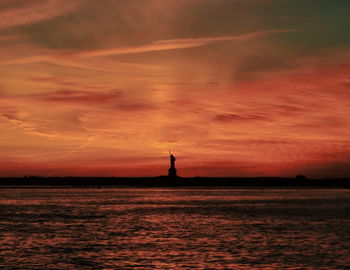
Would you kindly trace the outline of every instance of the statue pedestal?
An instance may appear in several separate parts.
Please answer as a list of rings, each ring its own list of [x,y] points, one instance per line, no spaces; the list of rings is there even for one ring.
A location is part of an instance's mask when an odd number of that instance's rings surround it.
[[[172,167],[171,166],[168,170],[168,177],[177,177],[176,170],[176,168]]]

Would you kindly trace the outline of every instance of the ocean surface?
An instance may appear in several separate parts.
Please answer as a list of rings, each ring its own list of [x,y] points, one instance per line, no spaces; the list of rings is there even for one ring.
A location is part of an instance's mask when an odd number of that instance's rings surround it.
[[[0,269],[191,269],[350,269],[350,190],[332,189],[190,189],[169,189],[153,188],[138,189],[132,188],[72,189],[0,189]]]

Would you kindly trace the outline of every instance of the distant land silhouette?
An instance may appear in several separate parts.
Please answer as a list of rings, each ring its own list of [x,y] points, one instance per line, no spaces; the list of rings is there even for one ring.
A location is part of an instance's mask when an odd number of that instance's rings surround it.
[[[0,187],[13,186],[25,186],[23,187],[37,186],[48,187],[46,186],[58,187],[62,186],[71,187],[104,187],[113,186],[146,187],[161,187],[165,186],[174,187],[202,187],[211,187],[215,186],[226,187],[285,187],[326,188],[350,188],[350,178],[344,178],[310,179],[303,175],[298,175],[294,178],[272,177],[188,177],[186,178],[178,176],[175,164],[176,158],[169,150],[170,164],[167,176],[149,177],[69,177],[45,177],[35,176],[13,177],[6,177],[0,178]]]
[[[160,187],[164,186],[182,187],[189,186],[197,187],[204,186],[251,187],[309,187],[350,188],[350,178],[319,179],[308,179],[269,177],[256,177],[252,178],[232,177],[193,177],[183,178],[179,177],[175,178],[166,176],[150,177],[49,177],[27,176],[29,177],[15,178],[0,178],[0,186],[4,187],[7,186],[65,186],[96,187],[121,186]]]

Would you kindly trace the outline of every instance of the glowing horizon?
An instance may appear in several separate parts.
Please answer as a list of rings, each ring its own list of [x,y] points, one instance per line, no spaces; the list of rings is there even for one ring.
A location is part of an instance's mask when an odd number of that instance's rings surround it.
[[[337,0],[331,2],[324,0],[298,1],[282,0],[247,1],[239,0],[114,0],[2,0],[0,6],[0,176],[19,176],[28,175],[53,176],[152,176],[168,174],[168,150],[172,149],[177,159],[177,167],[179,176],[292,176],[303,174],[312,177],[339,177],[350,176],[350,48],[348,11],[350,4]]]

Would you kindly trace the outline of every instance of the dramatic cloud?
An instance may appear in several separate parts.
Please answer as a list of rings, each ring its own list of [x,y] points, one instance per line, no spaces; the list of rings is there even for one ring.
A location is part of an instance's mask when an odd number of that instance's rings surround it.
[[[348,13],[350,2],[317,0],[304,1],[158,0],[135,1],[131,0],[72,0],[2,0],[0,6],[0,175],[110,175],[147,176],[165,174],[168,166],[168,149],[172,150],[177,157],[179,174],[185,176],[201,175],[206,176],[244,176],[271,175],[292,176],[299,174],[321,177],[347,176],[350,157],[350,75],[350,46]]]

